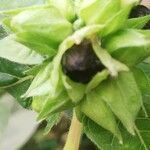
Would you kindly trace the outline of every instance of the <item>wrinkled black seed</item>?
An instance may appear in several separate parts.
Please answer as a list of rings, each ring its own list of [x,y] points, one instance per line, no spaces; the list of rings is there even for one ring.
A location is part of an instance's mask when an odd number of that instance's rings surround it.
[[[136,18],[148,15],[150,14],[150,9],[149,9],[146,7],[142,5],[138,5],[136,6],[132,9],[130,14],[129,17],[130,18]],[[143,29],[150,29],[150,19],[146,25],[145,25]]]
[[[70,77],[73,81],[83,83],[88,83],[97,72],[103,70],[104,68],[104,67],[99,60],[95,54],[92,48],[92,45],[86,40],[79,45],[75,45],[71,48],[67,50],[67,52],[63,55],[62,62],[63,69],[64,73]]]

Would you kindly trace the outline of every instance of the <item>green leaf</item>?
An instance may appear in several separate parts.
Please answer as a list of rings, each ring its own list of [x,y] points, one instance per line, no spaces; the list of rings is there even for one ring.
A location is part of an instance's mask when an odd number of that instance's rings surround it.
[[[11,61],[16,62],[22,64],[27,64],[31,65],[38,64],[43,63],[41,62],[45,59],[44,58],[35,52],[26,47],[19,43],[15,41],[14,40],[13,36],[9,36],[1,40],[0,41],[0,57],[7,59]]]
[[[120,10],[120,1],[118,0],[106,0],[108,1],[104,0],[83,0],[83,2],[80,2],[80,14],[79,14],[82,20],[87,24],[104,24],[113,16]]]
[[[134,136],[130,135],[120,124],[119,126],[121,130],[123,138],[123,144],[120,144],[117,139],[112,134],[105,130],[89,119],[85,119],[84,122],[84,131],[87,136],[98,146],[98,148],[105,150],[111,149],[112,150],[135,150],[139,149],[139,148],[143,150],[148,150],[150,145],[149,139],[150,137],[150,130],[149,126],[150,120],[147,118],[136,119],[137,128],[139,129],[139,136],[138,135]],[[142,138],[142,140],[140,139],[141,138]],[[147,149],[146,148],[147,146]],[[140,138],[139,137],[140,136]]]
[[[69,109],[72,107],[73,107],[73,105],[71,101],[70,101],[68,96],[66,92],[64,91],[62,91],[57,97],[53,98],[50,95],[47,99],[40,113],[39,112],[38,120],[44,119],[47,115],[56,114],[54,113],[60,112],[64,110]]]
[[[47,123],[47,125],[44,132],[46,134],[48,134],[51,130],[53,126],[58,124],[61,118],[61,117],[60,113],[56,113],[56,114],[51,115],[46,119]]]
[[[140,30],[126,29],[128,30],[123,30],[119,31],[110,37],[109,36],[104,40],[102,45],[111,53],[113,57],[119,60],[129,66],[132,66],[140,62],[150,55],[150,42],[149,33],[148,29],[147,32],[141,32]],[[136,48],[136,53],[135,51]]]
[[[29,69],[29,67],[25,65],[20,64],[12,62],[6,59],[0,57],[0,72],[1,72],[5,73],[10,74],[17,77],[24,77],[25,76],[24,72],[28,69]]]
[[[90,118],[91,119],[96,123],[102,127],[108,130],[114,134],[120,141],[121,142],[122,140],[120,132],[117,126],[117,124],[114,116],[109,106],[105,102],[102,98],[98,91],[92,90],[88,95],[87,93],[87,98],[83,100],[79,107],[80,107],[80,111]]]
[[[88,84],[86,88],[86,93],[90,92],[92,90],[98,86],[103,80],[107,79],[107,78],[109,74],[108,70],[104,69],[106,70],[101,71],[103,72],[98,72],[92,79]]]
[[[126,7],[122,9],[118,12],[117,11],[116,15],[112,16],[112,17],[105,25],[105,27],[99,35],[101,36],[99,37],[103,36],[107,36],[107,35],[116,31],[119,30],[124,27],[124,23],[125,24],[128,17],[129,13],[131,9],[131,5],[130,7]]]
[[[0,87],[10,86],[11,85],[15,83],[20,80],[20,78],[24,77],[25,75],[24,76],[23,72],[28,69],[28,67],[24,65],[22,65],[15,63],[12,62],[7,60],[0,57]]]
[[[119,74],[117,78],[114,78],[106,80],[100,84],[100,85],[96,90],[100,95],[103,100],[108,104],[110,108],[113,112],[119,119],[131,134],[134,134],[134,122],[137,115],[142,105],[142,97],[140,92],[137,86],[136,82],[132,73],[130,72],[123,72]]]
[[[47,100],[48,96],[49,95],[46,95],[42,96],[36,96],[32,98],[32,106],[31,104],[32,110],[33,110],[39,113],[42,109],[44,105],[46,100]]]
[[[66,89],[69,97],[72,101],[74,103],[78,103],[83,97],[85,93],[85,88],[87,87],[83,84],[75,82],[68,78],[67,76],[63,75],[63,82]]]
[[[32,10],[26,10],[13,17],[12,18],[10,25],[11,29],[17,33],[17,40],[30,47],[36,51],[44,55],[47,55],[52,56],[56,50],[58,46],[66,37],[72,33],[72,24],[65,19],[55,7],[51,6],[47,6],[47,7],[36,8]],[[25,19],[22,18],[26,17],[25,18]]]
[[[150,78],[144,73],[145,72],[141,70],[143,69],[134,68],[133,70],[132,68],[132,71],[134,75],[136,82],[141,91],[142,95],[145,95],[150,94]]]
[[[122,8],[127,7],[132,5],[135,6],[139,4],[140,2],[140,0],[128,0],[130,1],[125,0],[121,0],[121,4]]]
[[[146,15],[146,16],[136,18],[128,19],[126,25],[124,25],[128,28],[131,28],[142,29],[145,25],[150,19],[150,15]]]
[[[149,118],[150,116],[150,95],[144,95],[143,98],[143,103],[145,110],[147,114],[145,116],[145,113],[142,109],[141,112],[139,113],[139,117],[142,117],[140,116],[145,117],[147,115]]]
[[[110,145],[109,149],[110,149],[112,140],[113,138],[113,133],[112,135],[109,131],[105,130],[97,124],[88,118],[85,118],[83,124],[84,124],[83,129],[84,132],[91,141],[100,149],[107,150],[105,149],[104,149],[104,145],[108,143]]]
[[[9,74],[4,73],[0,72],[0,87],[4,87],[12,84],[18,81],[20,79],[16,77]]]
[[[24,74],[35,77],[44,66],[45,68],[45,63],[41,63],[43,64],[36,65],[31,67],[27,70],[24,72]]]
[[[140,68],[143,72],[144,70],[144,72],[150,79],[150,62],[149,64],[147,59],[147,62],[143,62],[139,64],[138,63],[138,68]]]
[[[70,21],[74,21],[75,17],[75,13],[74,2],[73,0],[46,0],[48,1],[48,5],[49,4],[56,7],[66,19]]]
[[[150,146],[149,137],[150,139],[150,131],[149,133],[150,129],[149,127],[150,119],[148,118],[139,118],[136,120],[137,132],[136,136],[132,136],[130,135],[122,129],[123,136],[124,140],[124,144],[123,145],[119,145],[116,143],[116,139],[113,140],[112,145],[114,147],[119,148],[117,149],[121,148],[119,149],[129,148],[129,147],[133,150],[139,149],[139,147],[144,150],[148,150]]]
[[[103,65],[108,69],[110,74],[115,77],[116,76],[118,75],[118,72],[123,71],[127,71],[129,70],[127,66],[126,65],[111,57],[111,56],[108,52],[108,51],[102,48],[98,39],[97,38],[93,38],[92,41],[92,43],[93,49],[97,56],[100,60]]]
[[[116,148],[117,149],[128,149],[135,150],[140,148],[140,149],[144,150],[148,150],[150,145],[150,143],[148,139],[150,138],[150,135],[149,130],[150,130],[149,126],[150,120],[147,118],[140,118],[136,120],[137,132],[136,136],[132,136],[129,134],[122,128],[122,133],[124,141],[123,145],[119,145],[116,140],[117,139],[113,139],[112,142],[112,147]]]
[[[36,75],[29,88],[24,95],[24,97],[40,96],[48,94],[52,94],[52,86],[50,78],[52,69],[52,64],[50,63],[48,64],[47,64],[41,68],[41,69],[37,75]]]
[[[31,80],[24,80],[26,81],[22,82],[21,83],[11,87],[7,88],[6,91],[12,95],[17,101],[17,103],[18,101],[20,105],[25,108],[29,108],[31,104],[31,100],[32,102],[31,98],[26,98],[28,99],[24,98],[21,97],[28,88],[31,83]]]
[[[16,36],[15,40],[20,43],[35,51],[40,54],[44,56],[46,55],[50,57],[54,56],[55,55],[57,51],[57,47],[55,43],[52,47],[51,43],[52,44],[50,41],[50,39],[48,39],[39,34],[34,34],[36,33],[29,34],[32,32],[19,32],[21,33],[17,33]]]
[[[43,4],[45,0],[22,0],[24,1],[16,0],[3,0],[1,1],[0,10],[5,10],[14,9],[22,7],[25,7],[33,5]]]
[[[148,45],[150,41],[149,42],[149,37],[148,35],[143,33],[139,32],[143,30],[126,29],[124,30],[122,30],[117,32],[112,35],[111,34],[111,39],[109,36],[105,38],[105,39],[102,44],[103,44],[103,46],[107,48],[110,53],[114,53],[116,51],[120,49],[134,47],[132,48]],[[144,33],[150,33],[148,30],[147,32]]]

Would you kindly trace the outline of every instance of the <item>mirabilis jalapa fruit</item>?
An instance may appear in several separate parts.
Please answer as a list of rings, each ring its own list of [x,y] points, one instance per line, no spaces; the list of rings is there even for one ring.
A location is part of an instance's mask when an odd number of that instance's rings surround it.
[[[101,127],[114,134],[119,140],[121,144],[123,141],[120,130],[118,126],[118,121],[120,121],[126,130],[133,135],[135,135],[135,120],[141,107],[143,106],[141,89],[133,73],[133,68],[142,61],[150,56],[150,30],[144,30],[145,26],[150,19],[150,15],[133,17],[131,13],[136,6],[140,3],[138,0],[55,0],[48,0],[45,5],[24,8],[20,9],[5,11],[1,12],[4,16],[3,26],[10,32],[9,38],[18,42],[24,45],[42,57],[40,62],[36,65],[30,66],[30,70],[26,71],[26,74],[34,77],[29,89],[21,96],[25,98],[32,97],[32,103],[31,108],[39,113],[38,120],[42,120],[66,110],[75,108],[78,119],[85,125],[83,121],[86,117],[91,120]],[[0,52],[0,57],[5,57]],[[2,40],[8,40],[7,38]]]

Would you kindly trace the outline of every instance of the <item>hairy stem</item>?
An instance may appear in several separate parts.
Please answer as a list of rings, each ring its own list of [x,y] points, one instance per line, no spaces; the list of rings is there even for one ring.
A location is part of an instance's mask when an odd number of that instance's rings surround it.
[[[81,135],[82,133],[82,124],[77,120],[76,115],[74,110],[73,115],[73,117],[71,123],[71,124],[68,135],[67,140],[65,146],[63,150],[78,150],[79,148]]]

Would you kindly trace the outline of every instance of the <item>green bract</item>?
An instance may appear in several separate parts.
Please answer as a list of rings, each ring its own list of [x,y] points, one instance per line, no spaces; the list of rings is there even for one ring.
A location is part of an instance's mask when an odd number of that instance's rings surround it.
[[[115,0],[117,1],[111,0],[106,1],[104,0],[83,0],[82,4],[81,2],[80,15],[81,19],[83,19],[84,20],[86,24],[104,24],[119,11],[121,7],[120,2],[120,0]]]
[[[61,42],[69,35],[72,33],[72,26],[60,13],[57,9],[51,6],[44,8],[39,8],[32,10],[26,10],[14,16],[10,22],[10,26],[13,31],[17,33],[17,41],[18,41],[28,46],[33,49],[34,49],[39,53],[46,55],[52,56],[57,52],[57,48],[60,43]]]
[[[2,25],[5,30],[0,28],[0,43],[0,88],[4,89],[14,96],[23,107],[29,107],[38,113],[38,120],[46,120],[48,123],[46,130],[47,133],[60,119],[62,112],[66,110],[75,109],[78,119],[83,125],[83,130],[92,141],[100,148],[105,150],[112,149],[119,150],[126,149],[126,145],[128,146],[140,143],[145,150],[148,150],[150,143],[145,140],[145,136],[150,137],[149,133],[143,136],[140,130],[139,120],[145,120],[150,114],[150,105],[147,97],[150,97],[150,63],[149,59],[150,55],[150,30],[146,30],[142,29],[146,23],[150,20],[150,15],[137,18],[128,19],[131,9],[140,2],[137,0],[47,0],[44,5],[27,7],[10,10],[1,11],[0,15],[3,15]],[[84,41],[88,41],[95,57],[89,59],[89,61],[99,63],[103,68],[98,68],[96,72],[88,83],[76,82],[71,79],[71,75],[78,76],[84,78],[82,74],[89,76],[91,67],[95,69],[92,63],[90,67],[85,65],[86,60],[88,53],[89,47],[84,45]],[[75,66],[75,69],[71,68],[69,74],[63,65],[62,60],[63,56],[75,45],[81,45],[83,44],[87,51],[84,56],[79,58],[72,55],[68,66]],[[128,136],[134,140],[130,143],[127,143]],[[149,121],[144,121],[144,127],[148,126]],[[90,59],[96,59],[96,61],[91,61]],[[106,142],[106,137],[110,139]],[[137,149],[136,145],[133,150]]]
[[[67,20],[71,21],[75,21],[74,20],[76,16],[75,15],[75,9],[73,0],[47,0],[48,2],[48,4],[55,6]]]

